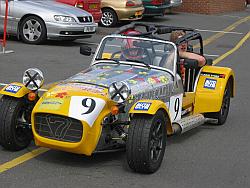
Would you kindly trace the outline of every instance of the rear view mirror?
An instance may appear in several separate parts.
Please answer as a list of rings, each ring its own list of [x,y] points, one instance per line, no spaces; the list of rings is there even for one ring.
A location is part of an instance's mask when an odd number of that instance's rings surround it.
[[[196,69],[200,66],[198,66],[198,61],[193,59],[184,59],[184,67],[187,68],[192,69]]]
[[[84,55],[89,56],[92,54],[93,54],[92,49],[88,46],[80,46],[80,54]]]

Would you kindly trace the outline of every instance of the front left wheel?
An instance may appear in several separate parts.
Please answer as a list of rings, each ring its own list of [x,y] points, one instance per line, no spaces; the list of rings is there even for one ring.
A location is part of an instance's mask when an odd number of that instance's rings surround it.
[[[127,160],[129,167],[135,171],[141,173],[153,173],[158,170],[162,162],[164,155],[166,144],[166,139],[167,135],[166,134],[167,130],[166,125],[167,124],[165,115],[163,111],[158,111],[155,115],[151,116],[152,115],[142,115],[138,114],[133,117],[130,124],[129,129],[127,142],[126,146]]]
[[[40,18],[36,16],[29,16],[23,20],[22,21],[20,25],[19,32],[20,30],[20,36],[23,41],[24,42],[30,44],[40,44],[44,42],[46,40],[47,36],[47,30],[44,21]]]
[[[30,123],[27,119],[29,114],[27,114],[28,111],[26,106],[25,103],[24,99],[20,98],[15,98],[7,96],[3,96],[0,100],[0,142],[3,147],[8,150],[12,151],[16,151],[21,150],[27,147],[30,143],[32,139],[32,133],[30,128],[26,126],[24,126]]]

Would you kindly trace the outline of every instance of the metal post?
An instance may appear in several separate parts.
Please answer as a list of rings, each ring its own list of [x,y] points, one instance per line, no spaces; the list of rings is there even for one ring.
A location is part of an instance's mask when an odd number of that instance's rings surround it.
[[[4,25],[4,32],[2,44],[2,52],[0,52],[0,54],[4,54],[9,53],[15,52],[13,51],[6,51],[6,42],[7,30],[7,26],[8,22],[7,24],[8,19],[7,21],[8,17],[8,6],[9,8],[8,4],[8,0],[6,0],[5,3],[6,3],[5,10]]]

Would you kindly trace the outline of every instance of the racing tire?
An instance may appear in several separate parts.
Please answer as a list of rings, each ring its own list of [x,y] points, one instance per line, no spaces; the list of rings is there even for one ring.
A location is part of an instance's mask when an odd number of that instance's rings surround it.
[[[139,114],[134,116],[131,121],[129,128],[127,141],[126,146],[126,155],[128,164],[130,168],[136,172],[148,174],[153,173],[158,170],[162,162],[164,155],[166,144],[167,131],[166,124],[166,120],[164,112],[160,110],[154,115],[145,115]]]
[[[21,22],[19,30],[21,39],[24,43],[33,44],[40,44],[44,42],[47,38],[47,30],[44,21],[40,18],[36,16],[29,16],[26,18]]]
[[[104,8],[103,10],[102,8],[102,16],[100,22],[101,25],[105,27],[113,27],[117,24],[118,20],[118,19],[117,15],[115,11],[111,9]]]
[[[27,147],[30,143],[32,139],[32,134],[31,129],[24,128],[23,126],[18,126],[18,121],[24,120],[25,104],[24,100],[20,98],[15,98],[7,96],[3,96],[0,100],[0,107],[1,105],[0,112],[0,142],[3,147],[7,150],[14,151],[18,151],[23,149]]]
[[[215,112],[206,114],[205,117],[207,117],[211,118],[216,119],[218,120],[216,124],[219,125],[223,125],[226,121],[229,111],[230,105],[230,99],[231,95],[230,91],[231,93],[230,83],[227,83],[224,93],[223,100],[222,99],[222,104],[221,108],[219,112]]]

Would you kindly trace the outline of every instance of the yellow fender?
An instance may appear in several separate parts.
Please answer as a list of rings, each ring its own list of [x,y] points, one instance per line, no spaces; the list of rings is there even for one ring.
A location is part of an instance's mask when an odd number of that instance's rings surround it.
[[[139,100],[132,106],[129,112],[129,114],[145,114],[154,115],[159,110],[163,110],[165,113],[168,121],[167,128],[167,134],[169,135],[173,134],[172,124],[171,121],[170,114],[168,108],[165,103],[159,100]]]
[[[21,98],[30,92],[30,90],[25,87],[22,83],[14,82],[12,83],[11,83],[7,85],[3,88],[0,91],[0,95],[4,95],[11,96],[17,98]]]
[[[213,66],[206,66],[201,70],[201,74],[198,81],[197,86],[195,93],[194,114],[201,113],[213,112],[217,112],[220,111],[224,94],[225,89],[228,83],[229,84],[230,84],[231,93],[231,97],[235,97],[235,78],[233,70],[229,68]]]

